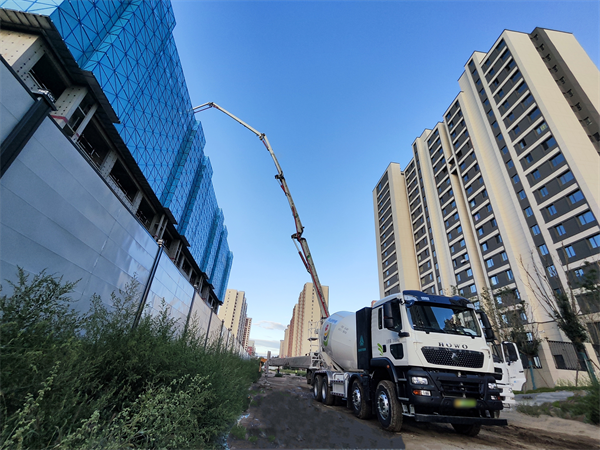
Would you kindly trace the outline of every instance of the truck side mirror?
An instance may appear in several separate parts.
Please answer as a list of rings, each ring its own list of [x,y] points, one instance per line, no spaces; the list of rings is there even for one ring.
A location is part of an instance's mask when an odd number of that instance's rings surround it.
[[[396,301],[391,301],[383,305],[383,326],[387,329],[396,330],[401,328],[401,323],[399,307],[399,301],[395,300]]]
[[[494,341],[495,339],[495,335],[490,323],[489,319],[484,311],[478,311],[479,316],[484,329],[484,334],[487,342],[488,341]]]

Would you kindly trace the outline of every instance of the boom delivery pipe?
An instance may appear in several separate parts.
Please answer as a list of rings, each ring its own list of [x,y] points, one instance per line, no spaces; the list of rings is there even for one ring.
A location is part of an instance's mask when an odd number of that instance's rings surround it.
[[[322,318],[329,317],[328,309],[325,300],[322,286],[319,280],[314,262],[306,240],[302,235],[304,228],[302,224],[281,168],[266,135],[258,131],[231,113],[211,101],[193,108],[194,113],[200,112],[210,108],[214,108],[224,113],[251,131],[260,139],[267,149],[273,160],[278,173],[274,176],[279,182],[281,187],[287,198],[291,209],[295,224],[296,229],[296,233],[291,236],[302,260],[313,281],[314,288],[317,293]]]

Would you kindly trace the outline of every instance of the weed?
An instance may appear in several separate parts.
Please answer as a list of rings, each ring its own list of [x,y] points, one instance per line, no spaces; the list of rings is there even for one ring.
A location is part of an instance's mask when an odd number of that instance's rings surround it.
[[[230,435],[239,440],[244,440],[246,435],[246,428],[240,425],[235,424],[232,428],[230,432]]]
[[[256,436],[250,436],[248,440],[249,440],[250,443],[256,443],[258,441],[258,437]]]
[[[275,441],[276,437],[273,435],[269,435],[268,437],[268,441],[272,443],[273,442]]]
[[[2,407],[0,411],[0,448],[160,448],[204,448],[213,446],[248,405],[248,387],[259,378],[258,360],[244,360],[215,343],[204,349],[204,335],[192,324],[183,334],[178,323],[168,315],[165,304],[159,313],[145,313],[136,329],[131,327],[139,299],[139,283],[134,279],[121,291],[112,295],[107,305],[97,296],[92,296],[90,312],[83,314],[73,311],[69,294],[75,285],[44,273],[29,277],[19,268],[18,281],[12,285],[14,294],[0,297],[0,365],[2,369]]]

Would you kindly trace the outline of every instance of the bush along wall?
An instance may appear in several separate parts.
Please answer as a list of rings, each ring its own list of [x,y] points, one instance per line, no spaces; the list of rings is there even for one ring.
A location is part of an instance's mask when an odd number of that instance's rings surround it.
[[[12,284],[12,296],[0,296],[0,361],[2,372],[0,399],[1,448],[171,448],[208,448],[218,446],[218,440],[247,406],[247,388],[259,378],[258,360],[245,360],[219,345],[219,339],[205,349],[205,335],[192,324],[183,334],[178,323],[169,317],[166,304],[158,315],[145,314],[134,330],[132,324],[140,296],[138,284],[135,280],[111,299],[112,307],[108,307],[97,297],[92,297],[92,307],[86,315],[74,312],[70,297],[74,284],[43,272],[36,276],[27,276],[19,269],[19,282]]]

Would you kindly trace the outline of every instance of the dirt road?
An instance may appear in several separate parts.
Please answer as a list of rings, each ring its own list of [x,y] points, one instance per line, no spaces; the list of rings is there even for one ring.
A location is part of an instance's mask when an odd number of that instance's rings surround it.
[[[351,411],[342,406],[327,406],[313,400],[311,388],[303,377],[295,376],[262,378],[253,386],[250,395],[252,399],[251,406],[239,423],[247,429],[246,439],[237,439],[230,435],[227,442],[231,450],[258,448],[318,449],[323,448],[356,448],[361,449],[378,448],[418,450],[475,449],[480,450],[505,449],[600,449],[600,428],[579,422],[544,416],[537,418],[510,411],[503,411],[502,416],[508,419],[509,427],[482,427],[481,433],[474,438],[456,434],[451,426],[446,424],[421,424],[405,419],[402,431],[398,433],[382,431],[377,420],[360,420],[354,417]]]

